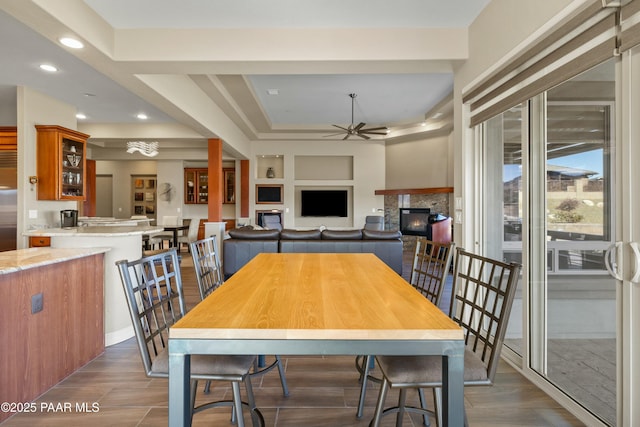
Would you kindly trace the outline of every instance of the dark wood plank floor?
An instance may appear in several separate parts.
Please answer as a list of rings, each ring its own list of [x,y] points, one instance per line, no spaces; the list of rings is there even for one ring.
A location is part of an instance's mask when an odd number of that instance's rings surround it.
[[[135,341],[131,339],[107,348],[103,354],[38,398],[35,412],[18,414],[1,424],[2,427],[21,426],[67,427],[72,426],[167,426],[168,404],[167,379],[150,379],[145,376]],[[354,367],[354,358],[338,356],[319,357],[284,357],[290,397],[283,397],[276,371],[255,380],[254,385],[257,403],[265,418],[267,426],[288,427],[339,426],[367,426],[373,413],[378,387],[372,383],[367,396],[365,415],[361,421],[355,418],[359,389],[358,375]],[[494,387],[465,388],[465,406],[471,426],[583,426],[579,421],[505,363],[501,363]],[[231,425],[229,408],[221,408],[196,414],[193,421],[196,426],[220,426]],[[184,251],[182,268],[188,305],[193,306],[198,299],[192,263],[188,255]],[[204,395],[200,385],[198,402],[230,396],[230,387],[225,383],[216,384],[209,395]],[[81,412],[75,407],[84,403],[87,408],[95,408],[97,412]],[[420,425],[421,419],[405,420],[405,426]],[[396,425],[390,416],[384,422],[385,426]]]

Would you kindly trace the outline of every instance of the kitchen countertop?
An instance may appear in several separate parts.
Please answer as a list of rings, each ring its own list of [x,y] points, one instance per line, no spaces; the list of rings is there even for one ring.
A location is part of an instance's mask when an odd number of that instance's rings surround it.
[[[0,275],[39,267],[102,253],[108,252],[111,249],[102,247],[88,248],[61,248],[40,247],[36,248],[22,249],[0,252]]]
[[[85,227],[63,228],[56,228],[29,230],[23,233],[26,236],[43,236],[47,237],[60,236],[64,236],[68,237],[76,235],[89,235],[98,237],[125,236],[154,233],[163,231],[164,227],[154,226],[83,226]]]

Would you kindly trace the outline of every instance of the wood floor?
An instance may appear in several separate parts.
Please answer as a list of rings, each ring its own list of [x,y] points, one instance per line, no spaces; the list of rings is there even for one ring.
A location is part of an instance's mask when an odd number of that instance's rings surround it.
[[[107,348],[103,354],[36,399],[35,412],[17,414],[0,425],[4,427],[17,426],[44,426],[51,427],[88,426],[92,427],[113,426],[167,426],[168,412],[167,379],[150,379],[145,376],[135,341],[131,339]],[[253,381],[257,404],[264,416],[267,426],[285,427],[342,426],[367,426],[372,416],[379,386],[370,382],[364,417],[359,421],[355,416],[359,392],[358,376],[352,356],[306,357],[283,357],[290,393],[290,397],[283,397],[277,373],[274,371]],[[465,406],[471,426],[583,426],[579,421],[505,363],[500,364],[494,387],[465,388]],[[231,426],[229,408],[219,408],[194,415],[194,426]],[[189,255],[183,251],[182,269],[188,306],[193,306],[198,299],[192,263]],[[223,397],[230,398],[230,386],[226,383],[216,383],[208,396],[203,394],[201,384],[198,395],[198,403]],[[421,426],[421,418],[405,419],[405,426]],[[383,421],[385,426],[395,425],[395,420],[390,416]],[[387,402],[396,398],[392,393]]]

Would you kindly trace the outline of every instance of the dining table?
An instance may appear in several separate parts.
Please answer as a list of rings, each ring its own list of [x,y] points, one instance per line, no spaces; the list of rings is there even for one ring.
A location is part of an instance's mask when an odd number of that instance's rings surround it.
[[[190,225],[186,224],[182,224],[180,225],[163,225],[164,229],[164,231],[171,231],[172,233],[172,238],[171,247],[178,247],[178,232],[181,231],[188,230]]]
[[[464,422],[464,394],[463,390],[464,340],[461,328],[399,275],[372,253],[261,253],[256,256],[175,324],[169,332],[169,426],[185,426],[191,424],[190,375],[190,356],[196,354],[353,355],[440,355],[443,359],[443,418],[445,426],[462,426]]]

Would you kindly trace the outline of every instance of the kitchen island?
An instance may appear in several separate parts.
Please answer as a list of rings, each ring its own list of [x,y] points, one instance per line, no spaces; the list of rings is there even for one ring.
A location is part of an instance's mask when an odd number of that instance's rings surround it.
[[[104,323],[105,345],[109,346],[123,341],[134,336],[134,332],[120,278],[115,262],[124,259],[132,260],[142,257],[142,235],[163,231],[163,227],[149,226],[92,226],[90,227],[76,227],[68,229],[58,228],[31,230],[23,234],[28,236],[51,237],[51,248],[82,248],[105,247],[110,249],[105,255],[104,264]]]
[[[99,355],[104,352],[103,315],[103,286],[104,254],[109,252],[108,248],[57,249],[41,247],[0,252],[0,348],[4,350],[0,361],[0,402],[12,402],[19,405],[29,402]],[[0,422],[21,408],[8,407],[0,413]]]

